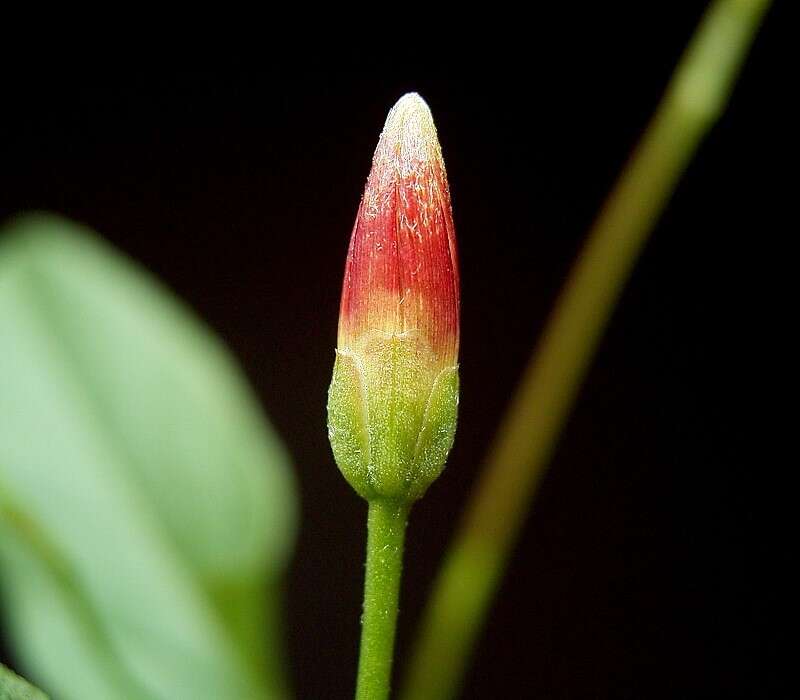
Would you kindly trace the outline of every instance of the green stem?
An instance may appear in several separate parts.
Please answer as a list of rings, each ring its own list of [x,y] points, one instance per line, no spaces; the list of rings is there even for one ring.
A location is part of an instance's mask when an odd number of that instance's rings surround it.
[[[368,519],[368,535],[361,643],[356,696],[357,700],[383,700],[389,697],[403,553],[406,525],[410,505],[396,501],[376,499],[369,502]]]
[[[438,576],[425,611],[402,697],[408,700],[445,700],[456,693],[476,638],[562,426],[571,407],[602,332],[639,253],[689,161],[701,141],[724,108],[738,70],[769,3],[765,0],[717,0],[710,8],[685,53],[648,128],[594,224],[500,428],[461,525]]]

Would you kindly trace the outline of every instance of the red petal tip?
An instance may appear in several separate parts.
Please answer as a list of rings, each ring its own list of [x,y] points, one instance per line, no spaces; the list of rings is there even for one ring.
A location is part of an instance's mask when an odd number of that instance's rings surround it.
[[[339,328],[339,347],[358,349],[376,333],[383,335],[415,334],[424,341],[443,364],[455,364],[458,350],[459,320],[459,285],[455,236],[447,177],[432,115],[425,101],[414,92],[401,98],[391,110],[381,134],[351,239],[346,265]]]

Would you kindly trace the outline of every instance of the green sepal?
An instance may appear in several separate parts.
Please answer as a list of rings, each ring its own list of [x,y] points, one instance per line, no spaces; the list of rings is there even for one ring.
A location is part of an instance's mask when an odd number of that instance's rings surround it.
[[[429,347],[414,334],[375,334],[357,351],[346,349],[337,350],[328,400],[328,431],[335,459],[343,475],[358,493],[366,499],[385,498],[413,501],[419,499],[441,472],[453,442],[456,427],[459,383],[457,366],[441,367]]]

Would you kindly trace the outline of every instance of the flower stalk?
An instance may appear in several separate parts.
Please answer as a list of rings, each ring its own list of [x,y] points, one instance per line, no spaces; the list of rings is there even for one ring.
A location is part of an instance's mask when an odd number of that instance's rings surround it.
[[[388,696],[390,686],[395,632],[398,609],[404,543],[409,505],[402,502],[375,499],[369,502],[368,519],[368,540],[358,682],[356,700],[371,700]]]

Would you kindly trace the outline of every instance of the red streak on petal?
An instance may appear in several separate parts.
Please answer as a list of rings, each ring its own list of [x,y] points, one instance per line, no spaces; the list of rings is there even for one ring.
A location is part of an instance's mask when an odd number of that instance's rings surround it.
[[[339,345],[343,348],[358,348],[377,332],[381,334],[415,334],[424,339],[443,364],[456,364],[459,336],[459,283],[455,236],[447,177],[432,116],[425,102],[416,93],[403,96],[390,112],[379,141],[352,235],[347,258],[340,314]]]

